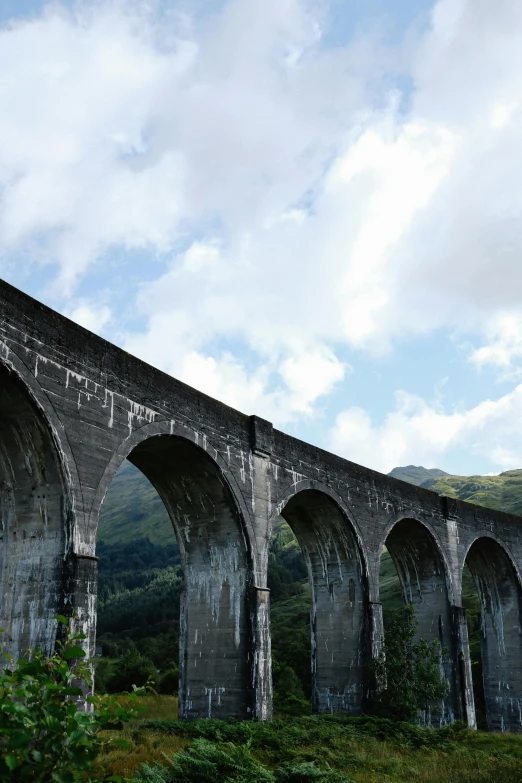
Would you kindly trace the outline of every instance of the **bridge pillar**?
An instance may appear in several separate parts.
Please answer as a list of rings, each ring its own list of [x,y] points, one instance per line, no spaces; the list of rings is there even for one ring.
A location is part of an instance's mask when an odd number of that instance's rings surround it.
[[[459,696],[458,704],[460,708],[456,717],[467,723],[470,729],[477,729],[473,687],[471,661],[465,608],[458,606],[453,607],[454,628],[456,643],[456,673]]]
[[[270,610],[270,591],[266,588],[255,587],[252,605],[253,649],[253,666],[252,671],[254,719],[262,721],[272,718],[273,703],[271,661]]]
[[[252,617],[254,652],[252,677],[254,694],[254,719],[259,720],[269,720],[273,713],[273,699],[270,621],[270,592],[267,587],[268,560],[271,531],[271,518],[272,514],[271,493],[272,468],[270,457],[273,447],[273,427],[271,423],[256,416],[249,416],[252,481],[252,513],[254,520],[255,539],[253,550],[254,599],[252,605]]]
[[[478,589],[481,609],[480,637],[483,681],[487,726],[490,731],[503,731],[522,732],[522,591],[518,577],[511,561],[503,547],[491,537],[484,537],[475,541],[469,551],[466,559]]]
[[[368,590],[361,554],[347,520],[331,497],[317,490],[311,489],[296,493],[281,513],[292,529],[300,545],[309,573],[312,597],[311,623],[312,675],[312,706],[315,713],[346,713],[356,715],[362,712],[366,696],[366,669],[369,661]]]
[[[16,660],[29,649],[39,646],[51,654],[55,644],[57,625],[54,616],[65,609],[63,600],[64,556],[71,543],[72,510],[62,464],[47,421],[18,377],[0,363],[0,627],[4,631],[1,642],[4,650]]]
[[[371,660],[376,662],[380,657],[384,640],[384,628],[382,604],[378,602],[369,601],[369,622],[370,630]],[[383,682],[369,682],[365,696],[366,700],[370,699],[373,692],[377,692],[382,688]]]

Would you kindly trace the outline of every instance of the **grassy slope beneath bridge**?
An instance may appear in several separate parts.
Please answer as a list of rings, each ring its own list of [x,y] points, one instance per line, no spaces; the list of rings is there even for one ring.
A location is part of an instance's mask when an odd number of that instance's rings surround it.
[[[203,738],[219,751],[234,752],[240,757],[253,759],[274,775],[277,783],[311,783],[316,780],[325,783],[469,783],[519,783],[522,779],[522,735],[494,735],[468,731],[458,725],[439,730],[431,730],[411,725],[365,718],[312,717],[286,718],[263,724],[248,722],[206,720],[176,723],[177,705],[175,698],[147,696],[141,699],[145,710],[141,717],[117,736],[128,741],[127,749],[115,748],[102,753],[96,762],[99,779],[110,774],[131,779],[142,762],[155,762],[168,767],[168,759],[180,750],[192,747],[195,740]],[[201,782],[224,783],[225,778],[200,764],[198,773],[182,779]],[[242,774],[236,769],[226,779],[233,783],[258,783],[261,778],[255,774]],[[157,776],[156,783],[169,778]]]

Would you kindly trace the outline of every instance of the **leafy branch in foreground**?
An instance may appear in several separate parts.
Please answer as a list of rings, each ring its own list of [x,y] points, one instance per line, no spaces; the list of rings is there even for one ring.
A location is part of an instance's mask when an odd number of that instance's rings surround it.
[[[122,741],[103,739],[100,734],[103,730],[121,728],[122,723],[135,715],[137,710],[120,707],[115,697],[86,696],[86,702],[92,706],[89,712],[81,709],[85,693],[92,690],[92,675],[80,643],[86,638],[82,633],[71,633],[67,618],[58,615],[55,619],[65,627],[64,639],[58,642],[53,656],[46,656],[39,647],[30,651],[13,666],[0,672],[0,782],[6,783],[73,783],[75,771],[89,771],[96,756],[105,745]],[[0,657],[9,663],[12,659],[0,648]]]
[[[430,643],[424,639],[413,642],[418,626],[413,607],[409,605],[403,609],[394,612],[385,634],[383,649],[379,658],[372,663],[372,671],[375,681],[382,686],[372,702],[371,711],[378,716],[404,721],[414,722],[418,720],[420,711],[429,709],[430,705],[445,698],[448,692],[448,685],[440,669],[441,648],[437,639]]]

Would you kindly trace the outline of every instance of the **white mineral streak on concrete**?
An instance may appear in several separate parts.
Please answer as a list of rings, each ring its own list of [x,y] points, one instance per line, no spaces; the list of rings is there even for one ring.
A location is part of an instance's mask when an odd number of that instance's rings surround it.
[[[70,383],[71,378],[77,381],[78,384],[85,382],[86,387],[87,389],[87,385],[88,379],[84,376],[71,370],[66,369],[66,382],[65,387],[68,388]]]
[[[130,407],[130,409],[127,414],[128,420],[129,435],[131,435],[133,430],[133,422],[135,418],[141,425],[144,422],[152,423],[155,421],[155,417],[160,414],[142,404],[133,401],[128,398],[125,398]]]
[[[453,524],[452,528],[451,529],[456,539],[456,543],[459,544],[460,542],[459,537],[459,533],[457,520],[451,520]],[[449,519],[448,521],[448,525],[450,521]]]
[[[208,701],[207,712],[207,718],[211,719],[212,715],[212,695],[217,696],[217,706],[220,707],[221,705],[221,694],[226,692],[226,689],[223,687],[213,686],[215,687],[204,687],[204,691]]]
[[[10,350],[6,343],[2,341],[0,341],[0,355],[2,359],[6,362],[10,361],[9,360],[9,356]]]
[[[41,357],[37,354],[35,359],[35,363],[34,376],[36,380],[38,377],[38,365],[40,360],[45,362],[46,364],[47,360],[45,358]]]
[[[493,578],[493,587],[487,575],[478,572],[474,575],[477,580],[481,607],[480,628],[482,636],[486,639],[488,638],[487,618],[490,617],[497,642],[498,651],[501,656],[504,656],[506,652],[505,645],[502,603],[498,590],[497,582]]]
[[[461,585],[458,548],[459,542],[459,533],[457,521],[449,519],[446,522],[448,543],[447,548],[449,553],[450,569],[451,573],[450,586],[451,594],[457,604],[461,604]]]
[[[114,395],[111,391],[110,393],[111,401],[110,416],[108,424],[109,428],[113,428],[114,418]]]
[[[270,718],[271,700],[272,695],[271,690],[271,639],[269,631],[269,615],[267,602],[258,600],[255,619],[258,642],[255,647],[252,671],[252,684],[257,694],[257,720],[266,720]]]
[[[111,429],[114,424],[114,394],[129,404],[130,408],[127,415],[128,419],[129,435],[132,434],[134,418],[141,424],[144,422],[152,423],[159,414],[146,406],[135,402],[124,396],[105,388],[104,391],[104,401],[101,407],[107,407],[107,399],[110,395],[111,401],[111,411],[108,425]],[[38,366],[40,362],[46,364],[50,363],[59,370],[65,370],[65,388],[68,389],[72,378],[79,384],[84,384],[85,389],[88,390],[90,382],[94,387],[96,393],[98,391],[99,385],[86,376],[69,369],[57,362],[34,351],[35,355],[35,364],[34,377],[38,378]],[[87,392],[82,389],[78,391],[77,407],[81,408],[81,395],[83,394],[89,402],[93,396],[92,392]],[[0,348],[5,361],[9,355],[9,350],[8,346],[0,341]],[[176,423],[172,420],[172,426]]]
[[[245,456],[243,451],[241,449],[240,454],[241,465],[240,470],[240,475],[242,483],[245,483],[246,479],[245,462]]]
[[[515,711],[517,714],[517,718],[519,725],[522,725],[522,698],[515,698],[511,697],[508,701],[509,706],[513,714]]]
[[[249,470],[249,474],[251,485],[251,500],[252,510],[255,511],[255,502],[254,479],[254,470],[252,453],[249,451],[248,460]]]
[[[39,510],[40,516],[44,526],[44,529],[48,527],[49,520],[48,516],[47,503],[45,498],[39,498]]]
[[[194,431],[194,439],[195,445],[199,446],[199,432],[195,430]]]
[[[319,556],[323,579],[329,584],[336,576],[330,573],[330,569],[335,563],[340,582],[344,581],[345,571],[354,556],[354,550],[360,571],[362,571],[358,550],[350,539],[352,538],[336,518],[330,517],[327,522],[326,518],[321,519],[321,524],[315,524],[313,528],[313,534],[299,541],[303,550],[307,550],[309,560],[313,551]],[[335,600],[333,593],[331,598]]]
[[[190,516],[187,514],[182,514],[183,521],[184,523],[182,527],[182,531],[185,538],[188,544],[190,541],[190,529],[191,525]]]
[[[291,472],[292,476],[292,483],[295,489],[298,483],[300,483],[304,480],[303,474],[296,472],[293,468],[289,471],[286,472]]]
[[[205,434],[203,434],[202,439],[202,446],[205,451],[206,451],[207,447],[207,438]]]
[[[394,553],[396,562],[398,566],[398,573],[406,599],[406,603],[414,603],[414,596],[412,584],[412,579],[409,564],[413,570],[417,587],[417,593],[421,602],[423,599],[422,589],[417,564],[420,559],[419,553],[414,543],[408,542],[397,551]]]
[[[245,567],[240,564],[239,547],[231,543],[224,547],[209,546],[210,567],[197,569],[189,567],[187,580],[191,591],[195,591],[210,609],[212,617],[216,624],[219,622],[223,584],[229,584],[230,602],[229,616],[234,619],[234,639],[237,650],[240,644],[240,631],[241,609],[245,594],[246,586],[246,578]]]
[[[227,444],[227,459],[228,465],[230,465],[231,455],[230,450],[230,446],[231,445]]]
[[[102,407],[107,409],[108,405],[108,398],[110,398],[110,414],[108,422],[108,427],[112,429],[114,422],[114,393],[106,388],[104,388],[104,401]]]

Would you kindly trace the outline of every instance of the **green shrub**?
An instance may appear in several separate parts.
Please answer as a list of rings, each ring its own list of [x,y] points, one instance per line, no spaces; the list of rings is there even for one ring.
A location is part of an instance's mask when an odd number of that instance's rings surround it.
[[[153,664],[149,659],[142,655],[135,649],[130,649],[119,659],[113,663],[112,672],[106,681],[105,686],[108,693],[118,693],[131,691],[133,686],[142,687],[156,678],[156,670]]]
[[[98,693],[107,693],[107,684],[113,673],[113,661],[109,658],[101,657],[94,660],[94,681],[95,691]]]
[[[322,769],[314,762],[302,761],[286,762],[272,771],[251,755],[251,741],[240,745],[229,742],[218,744],[199,737],[187,749],[178,751],[172,758],[167,759],[169,765],[150,764],[144,763],[133,779],[133,783],[234,783],[316,783],[353,783],[352,779],[341,773],[330,768]]]
[[[40,648],[30,651],[11,669],[4,669],[0,674],[0,782],[5,783],[73,783],[77,771],[89,771],[98,752],[112,740],[101,740],[100,732],[106,729],[120,727],[123,720],[128,720],[136,711],[121,708],[115,700],[92,695],[86,697],[93,711],[87,712],[79,708],[85,695],[92,687],[91,669],[83,660],[85,653],[80,644],[86,636],[82,634],[70,634],[66,618],[59,616],[57,620],[65,627],[64,640],[57,643],[57,651],[51,656],[46,656]],[[4,660],[11,661],[10,656],[3,654]]]
[[[274,697],[274,708],[276,715],[282,716],[283,715],[295,717],[310,715],[312,711],[311,704],[308,700],[293,695],[289,695],[282,697],[276,693]]]
[[[273,657],[274,708],[277,714],[297,716],[311,714],[311,703],[305,698],[301,681],[300,680],[292,667],[283,663],[280,663]]]
[[[291,762],[280,766],[277,771],[277,775],[276,780],[280,783],[313,783],[318,780],[322,783],[354,783],[353,780],[342,773],[331,769],[321,769],[313,762]]]
[[[135,783],[218,783],[222,781],[244,783],[275,783],[275,776],[258,761],[252,757],[249,745],[237,745],[230,743],[217,745],[204,739],[196,739],[188,749],[179,751],[168,761],[170,766],[143,764],[133,779]]]
[[[157,691],[162,694],[169,695],[174,695],[178,693],[179,679],[179,670],[176,668],[170,668],[163,673],[159,678],[157,687]]]
[[[448,691],[448,685],[440,670],[440,646],[437,640],[430,643],[423,639],[413,642],[418,626],[413,607],[409,605],[399,611],[393,612],[391,621],[385,632],[384,644],[380,656],[372,665],[372,671],[379,690],[371,702],[371,711],[376,715],[397,720],[414,722],[418,720],[421,710],[428,710],[430,705],[445,698]]]

